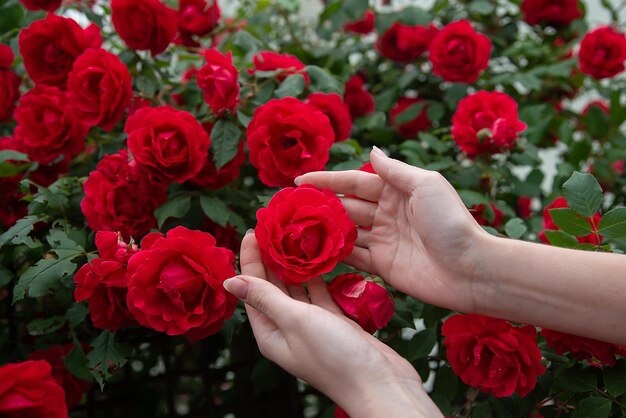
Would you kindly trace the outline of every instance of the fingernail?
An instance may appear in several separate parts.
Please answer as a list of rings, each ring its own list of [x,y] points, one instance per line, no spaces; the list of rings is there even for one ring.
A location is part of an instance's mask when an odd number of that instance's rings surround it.
[[[298,186],[302,183],[302,176],[299,176],[294,179],[294,183]]]
[[[385,153],[380,149],[376,146],[373,146],[372,150],[372,154],[373,153],[382,157],[387,157]]]
[[[223,283],[224,288],[230,293],[239,299],[244,300],[246,299],[248,291],[248,283],[236,276],[225,281]]]
[[[247,230],[245,234],[245,235],[249,235],[254,233],[254,229],[252,228],[251,228]]]

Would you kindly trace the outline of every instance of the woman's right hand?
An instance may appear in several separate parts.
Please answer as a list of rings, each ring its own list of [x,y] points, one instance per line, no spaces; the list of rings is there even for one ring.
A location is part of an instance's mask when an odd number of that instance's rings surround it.
[[[490,237],[475,221],[452,186],[439,173],[414,167],[388,157],[376,147],[371,151],[371,163],[378,175],[360,171],[324,172],[308,173],[296,179],[296,184],[312,184],[322,188],[328,188],[340,195],[350,217],[359,226],[357,242],[353,252],[344,262],[369,273],[378,275],[395,288],[431,304],[463,312],[472,312],[476,309],[473,293],[474,278],[479,274],[479,245]]]

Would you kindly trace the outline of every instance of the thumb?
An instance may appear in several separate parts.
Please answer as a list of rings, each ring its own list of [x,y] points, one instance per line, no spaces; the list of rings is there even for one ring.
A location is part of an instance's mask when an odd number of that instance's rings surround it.
[[[287,317],[289,312],[292,312],[297,308],[293,305],[297,303],[274,285],[267,281],[257,277],[244,275],[240,275],[227,280],[223,283],[224,287],[227,291],[258,311],[271,319],[277,324],[284,322]]]
[[[378,147],[374,146],[370,154],[370,160],[375,171],[383,180],[401,191],[407,193],[412,193],[416,186],[422,177],[428,176],[437,173],[415,167],[389,157],[381,150]]]

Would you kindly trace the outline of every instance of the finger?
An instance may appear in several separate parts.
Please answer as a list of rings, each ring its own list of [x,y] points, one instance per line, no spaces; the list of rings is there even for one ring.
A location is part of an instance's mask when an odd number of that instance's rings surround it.
[[[310,303],[310,301],[307,293],[302,284],[294,286],[287,286],[288,293],[292,298],[301,302],[308,303]]]
[[[307,282],[307,286],[312,304],[319,306],[330,312],[343,317],[344,316],[343,312],[331,296],[329,292],[326,284],[322,278],[318,276]]]
[[[373,225],[376,211],[378,208],[378,204],[360,199],[358,199],[347,197],[343,197],[341,200],[350,218],[359,226],[371,227]]]
[[[254,308],[246,304],[245,306],[250,322],[255,339],[262,354],[266,357],[273,361],[277,361],[280,359],[286,359],[289,354],[289,349],[283,333],[272,320],[258,311]]]
[[[312,184],[319,187],[331,189],[334,193],[355,196],[362,199],[374,202],[380,198],[384,185],[384,183],[378,175],[355,170],[348,171],[338,171],[332,172],[328,171],[322,172],[313,172],[305,174],[295,179],[296,185],[307,184]]]
[[[348,256],[342,260],[342,262],[365,272],[372,274],[376,274],[373,268],[372,263],[371,255],[369,249],[364,248],[355,246],[352,253]]]
[[[357,229],[358,233],[357,238],[354,245],[368,249],[372,235],[371,231],[367,229],[359,228]]]
[[[252,230],[247,232],[242,241],[240,252],[240,262],[242,275],[255,276],[266,280],[266,273],[258,243]]]
[[[370,159],[373,167],[378,174],[382,179],[401,191],[407,193],[411,193],[415,188],[416,184],[422,180],[439,175],[437,172],[426,170],[413,166],[407,164],[391,158],[378,148],[374,146],[370,154]]]
[[[288,295],[289,293],[286,285],[282,280],[278,279],[276,275],[272,272],[266,270],[267,274],[267,279],[269,282],[273,284],[277,287],[284,293]]]

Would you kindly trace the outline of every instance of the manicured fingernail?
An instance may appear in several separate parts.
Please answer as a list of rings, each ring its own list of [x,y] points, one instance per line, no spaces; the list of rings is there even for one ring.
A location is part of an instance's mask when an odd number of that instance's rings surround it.
[[[245,235],[249,235],[254,233],[254,229],[252,228],[251,228],[247,230],[245,234]]]
[[[383,157],[387,157],[385,153],[380,149],[376,146],[373,146],[372,151],[372,153]]]
[[[302,183],[302,176],[299,176],[294,179],[294,183],[298,186]]]
[[[223,283],[224,288],[230,293],[239,299],[244,300],[246,299],[248,291],[248,283],[236,276],[225,281]]]

